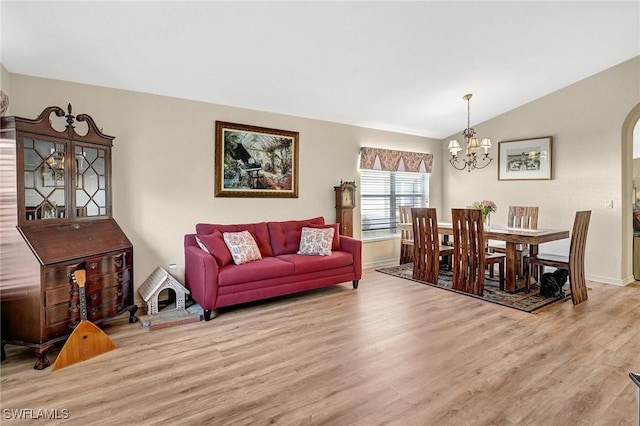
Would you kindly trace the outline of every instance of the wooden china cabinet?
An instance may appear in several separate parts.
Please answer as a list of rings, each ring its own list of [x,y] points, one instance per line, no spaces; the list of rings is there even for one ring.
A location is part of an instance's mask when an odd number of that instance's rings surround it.
[[[2,361],[6,358],[4,347],[6,343],[30,347],[38,356],[34,369],[45,369],[49,364],[46,354],[56,344],[65,340],[80,320],[80,305],[78,288],[71,278],[74,270],[86,269],[86,295],[89,321],[97,323],[129,311],[129,322],[136,322],[133,288],[133,246],[112,217],[111,195],[111,150],[114,137],[103,134],[91,117],[85,114],[73,116],[70,104],[66,112],[60,107],[48,107],[35,119],[2,116],[0,150],[2,191],[0,201],[0,219],[1,253],[0,286],[2,341]],[[55,130],[53,121],[58,122],[60,130]]]

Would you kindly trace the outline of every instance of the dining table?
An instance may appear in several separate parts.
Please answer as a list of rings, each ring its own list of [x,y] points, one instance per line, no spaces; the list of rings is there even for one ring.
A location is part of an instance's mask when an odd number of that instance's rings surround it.
[[[513,293],[525,289],[525,278],[522,276],[517,276],[517,272],[522,270],[521,265],[517,265],[517,247],[520,245],[528,246],[530,256],[535,256],[538,252],[538,246],[543,243],[561,240],[569,238],[569,230],[540,228],[536,229],[527,229],[496,225],[485,225],[483,229],[483,234],[485,241],[491,240],[502,241],[506,243],[505,253],[506,259],[505,282],[504,289],[509,292]],[[445,236],[445,242],[449,235],[453,235],[453,227],[452,223],[444,222],[438,222],[438,233]],[[412,228],[412,224],[408,223],[400,223],[399,228]]]

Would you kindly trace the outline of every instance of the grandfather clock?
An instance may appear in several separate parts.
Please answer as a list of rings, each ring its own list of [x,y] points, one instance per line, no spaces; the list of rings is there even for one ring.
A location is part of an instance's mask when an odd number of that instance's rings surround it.
[[[349,182],[341,182],[340,186],[335,186],[334,188],[336,195],[336,201],[335,205],[336,211],[336,222],[340,224],[340,234],[343,235],[353,237],[353,210],[355,206],[355,190],[356,188],[355,181]]]

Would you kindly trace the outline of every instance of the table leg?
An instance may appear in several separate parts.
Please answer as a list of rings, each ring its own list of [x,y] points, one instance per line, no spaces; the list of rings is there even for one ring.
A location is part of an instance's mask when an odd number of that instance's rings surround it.
[[[538,245],[530,245],[529,248],[529,256],[531,257],[535,257],[538,253]],[[538,272],[538,268],[537,267],[530,271],[530,276],[531,276],[537,281],[535,282],[539,282]]]
[[[512,242],[506,242],[506,260],[505,283],[505,290],[512,293],[516,291],[516,244]]]

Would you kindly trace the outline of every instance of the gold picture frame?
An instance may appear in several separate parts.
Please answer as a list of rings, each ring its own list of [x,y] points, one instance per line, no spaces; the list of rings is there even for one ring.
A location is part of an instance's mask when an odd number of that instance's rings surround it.
[[[281,130],[227,122],[215,121],[215,197],[253,197],[298,198],[298,159],[299,133],[294,131]]]

